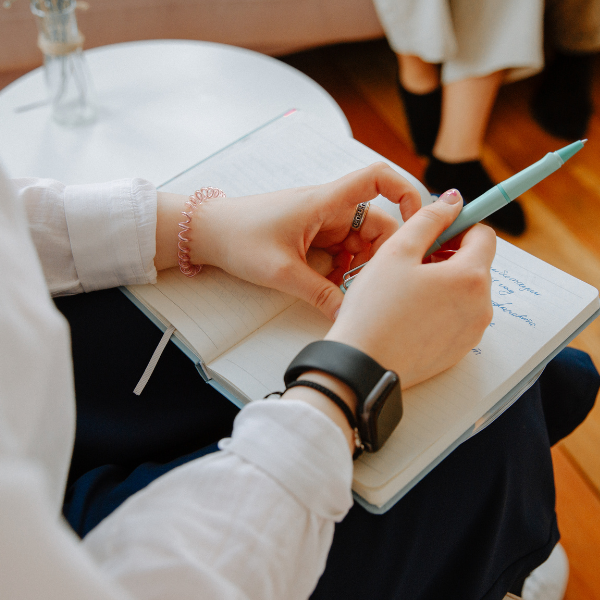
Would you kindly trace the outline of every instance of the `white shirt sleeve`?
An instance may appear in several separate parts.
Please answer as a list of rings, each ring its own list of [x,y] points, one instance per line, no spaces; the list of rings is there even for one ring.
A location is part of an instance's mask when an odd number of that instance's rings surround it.
[[[310,595],[324,569],[334,530],[334,522],[342,520],[351,505],[352,458],[341,430],[321,412],[305,403],[291,400],[255,401],[244,408],[236,419],[232,439],[222,442],[223,450],[175,469],[133,496],[95,528],[84,540],[84,544],[111,578],[127,589],[134,597],[154,600],[169,598],[184,600],[201,598],[275,600],[305,600]]]
[[[124,179],[103,184],[66,186],[54,180],[42,179],[19,179],[13,181],[20,199],[27,211],[31,234],[41,261],[46,281],[52,295],[65,295],[131,284],[151,283],[157,279],[154,265],[156,221],[156,190],[152,184],[142,179]]]

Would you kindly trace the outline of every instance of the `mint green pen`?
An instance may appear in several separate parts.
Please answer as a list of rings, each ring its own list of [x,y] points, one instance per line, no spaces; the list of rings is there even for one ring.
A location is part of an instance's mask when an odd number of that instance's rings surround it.
[[[554,152],[550,152],[542,159],[492,188],[463,207],[455,221],[442,233],[428,250],[424,257],[426,257],[440,249],[443,244],[468,228],[486,218],[509,203],[562,166],[571,157],[584,147],[587,139],[575,142]],[[354,278],[366,263],[364,263],[344,274],[341,290],[345,292]]]
[[[460,213],[452,225],[443,232],[425,254],[426,257],[440,249],[443,244],[468,228],[486,218],[515,199],[520,195],[558,169],[570,158],[584,147],[586,140],[580,140],[554,152],[550,152],[543,158],[527,168],[495,186],[463,207]]]

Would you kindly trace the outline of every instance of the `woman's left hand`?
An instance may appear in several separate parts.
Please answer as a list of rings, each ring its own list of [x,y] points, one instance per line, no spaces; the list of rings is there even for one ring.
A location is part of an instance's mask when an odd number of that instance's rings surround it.
[[[421,206],[420,194],[408,181],[384,163],[377,163],[326,184],[286,190],[247,197],[210,199],[200,204],[193,213],[189,247],[192,264],[212,264],[240,278],[285,292],[307,301],[332,319],[342,303],[343,295],[339,288],[343,272],[370,259],[377,250],[398,228],[397,221],[378,207],[371,206],[358,233],[350,228],[357,204],[371,200],[380,194],[399,205],[403,220],[410,218]],[[332,257],[329,276],[325,277],[309,266],[306,255],[311,248],[323,250]],[[161,208],[159,197],[159,228],[157,232],[157,268],[174,265],[160,263],[161,240],[160,236]],[[171,245],[169,255],[172,251],[172,237],[165,242]]]

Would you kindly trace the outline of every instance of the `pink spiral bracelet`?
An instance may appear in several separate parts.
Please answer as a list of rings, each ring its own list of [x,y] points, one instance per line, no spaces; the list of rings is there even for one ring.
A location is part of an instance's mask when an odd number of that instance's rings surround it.
[[[179,226],[182,230],[178,235],[179,240],[178,245],[178,260],[180,269],[183,274],[188,277],[193,277],[201,271],[203,265],[192,265],[189,253],[191,249],[183,244],[189,243],[191,239],[184,236],[191,228],[190,226],[194,209],[205,200],[213,198],[225,197],[226,195],[221,189],[213,187],[204,187],[199,190],[195,191],[186,202],[184,206],[189,206],[188,212],[184,211],[181,213],[188,219],[184,222],[180,222]]]

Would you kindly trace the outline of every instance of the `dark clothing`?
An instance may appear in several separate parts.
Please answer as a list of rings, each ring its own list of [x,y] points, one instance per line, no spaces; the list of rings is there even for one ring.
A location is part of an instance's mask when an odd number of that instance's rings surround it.
[[[490,426],[460,446],[384,515],[372,515],[356,504],[337,527],[325,571],[312,596],[313,600],[360,599],[501,599],[507,591],[546,559],[559,538],[554,509],[555,497],[550,447],[580,424],[594,404],[600,378],[587,353],[567,348],[549,364],[538,382]],[[159,330],[116,289],[57,299],[56,304],[71,323],[77,406],[77,425],[75,447],[63,514],[81,537],[130,496],[170,469],[216,450],[216,441],[229,434],[238,409],[201,380],[193,364],[172,344],[168,345],[143,393],[138,397],[132,392],[162,334]]]

